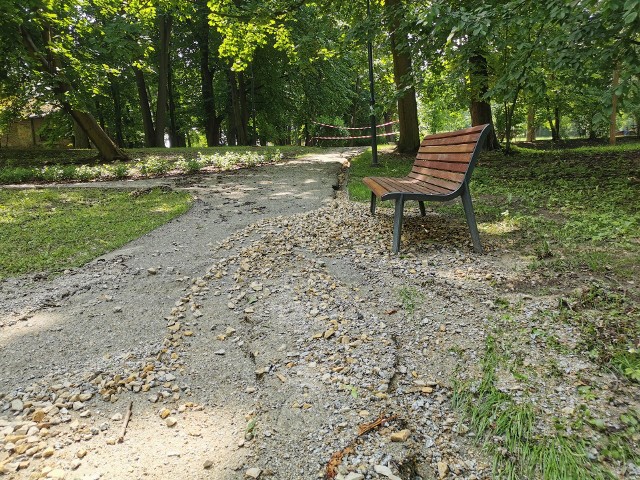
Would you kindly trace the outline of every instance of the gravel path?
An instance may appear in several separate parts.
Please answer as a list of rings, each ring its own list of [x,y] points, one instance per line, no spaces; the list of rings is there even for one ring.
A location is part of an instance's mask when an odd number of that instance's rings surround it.
[[[486,338],[496,327],[497,309],[507,301],[521,306],[510,321],[515,336],[531,328],[540,314],[558,304],[558,298],[517,293],[514,284],[537,282],[522,260],[487,238],[488,255],[473,254],[464,221],[447,221],[436,215],[406,217],[402,256],[389,255],[392,215],[383,209],[372,219],[365,204],[353,204],[334,190],[342,161],[353,152],[341,152],[223,175],[161,181],[170,187],[190,189],[198,199],[190,212],[119,250],[50,281],[18,279],[0,283],[0,465],[10,478],[149,479],[308,479],[325,477],[329,464],[336,479],[475,479],[492,477],[489,460],[451,404],[452,381],[477,378]],[[589,379],[610,391],[624,387],[589,363],[553,351],[535,338],[526,344],[528,364],[543,369],[548,356],[575,381]],[[579,399],[566,378],[541,378],[536,400],[545,413],[569,416]],[[503,391],[522,392],[519,382],[506,370],[499,375]],[[571,342],[576,335],[569,326],[554,326],[557,337]],[[612,411],[613,406],[603,403],[590,408]],[[637,391],[621,393],[637,403]],[[133,415],[124,431],[129,406]],[[633,466],[622,466],[633,479]],[[424,243],[425,229],[434,244]]]

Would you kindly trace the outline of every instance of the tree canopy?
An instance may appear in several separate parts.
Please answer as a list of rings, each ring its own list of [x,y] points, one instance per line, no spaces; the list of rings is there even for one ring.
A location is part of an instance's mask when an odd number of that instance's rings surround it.
[[[124,158],[123,147],[145,146],[230,145],[311,143],[321,128],[315,122],[345,127],[368,126],[367,40],[373,43],[377,104],[374,113],[379,122],[399,120],[398,150],[415,150],[421,134],[491,121],[496,126],[497,138],[509,148],[512,138],[545,131],[556,140],[568,135],[603,136],[621,119],[628,128],[640,124],[640,0],[554,0],[544,3],[516,0],[502,2],[373,0],[367,17],[367,2],[335,0],[198,0],[191,2],[176,0],[62,0],[12,0],[0,3],[0,54],[4,60],[0,68],[0,129],[39,105],[51,105],[63,112],[56,120],[79,147],[91,142],[108,159]]]

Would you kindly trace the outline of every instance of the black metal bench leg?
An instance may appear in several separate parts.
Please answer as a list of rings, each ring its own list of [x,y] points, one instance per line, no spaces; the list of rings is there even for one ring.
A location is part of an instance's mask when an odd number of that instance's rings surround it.
[[[395,209],[393,231],[393,241],[392,250],[394,254],[398,253],[400,246],[400,242],[402,226],[403,217],[404,201],[404,197],[402,194],[395,202]]]
[[[424,201],[418,201],[419,205],[421,216],[426,216],[426,213]]]
[[[475,252],[482,254],[483,252],[482,246],[480,240],[476,222],[471,197],[468,185],[464,183],[461,197],[466,218],[467,223],[469,227]]]
[[[370,209],[371,214],[373,215],[375,214],[376,206],[376,197],[375,193],[372,192],[371,194]]]

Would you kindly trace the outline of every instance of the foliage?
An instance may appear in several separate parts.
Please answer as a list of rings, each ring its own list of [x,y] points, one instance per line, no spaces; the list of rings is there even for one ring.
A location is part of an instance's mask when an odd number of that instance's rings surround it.
[[[42,271],[54,273],[72,267],[79,266],[104,253],[119,247],[183,213],[189,208],[191,200],[188,194],[155,190],[143,195],[133,196],[127,192],[95,189],[81,190],[48,189],[26,190],[5,190],[0,191],[0,278]]]
[[[117,162],[110,164],[96,164],[86,163],[86,158],[81,155],[50,159],[45,155],[43,159],[38,159],[33,156],[22,157],[18,155],[0,160],[0,175],[0,184],[18,184],[32,182],[45,182],[84,181],[150,177],[174,173],[195,173],[206,168],[212,168],[218,171],[256,166],[280,161],[284,154],[278,148],[265,148],[252,151],[241,149],[182,149],[179,154],[176,150],[169,152],[156,151],[149,149],[138,151],[138,158],[129,162]],[[22,166],[52,160],[56,162],[39,167],[35,166],[27,167]],[[300,153],[301,149],[289,148],[284,150],[287,154],[295,156]]]

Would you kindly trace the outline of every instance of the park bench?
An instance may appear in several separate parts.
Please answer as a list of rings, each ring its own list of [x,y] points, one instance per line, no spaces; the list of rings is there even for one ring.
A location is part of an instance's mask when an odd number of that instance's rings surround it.
[[[475,219],[469,187],[471,176],[484,141],[492,128],[490,123],[453,132],[429,135],[422,141],[411,171],[407,177],[366,177],[362,180],[371,191],[371,215],[375,214],[376,200],[395,200],[392,252],[399,253],[404,204],[408,200],[418,200],[421,215],[426,216],[424,201],[446,201],[461,197],[474,248],[477,253],[483,253]]]

